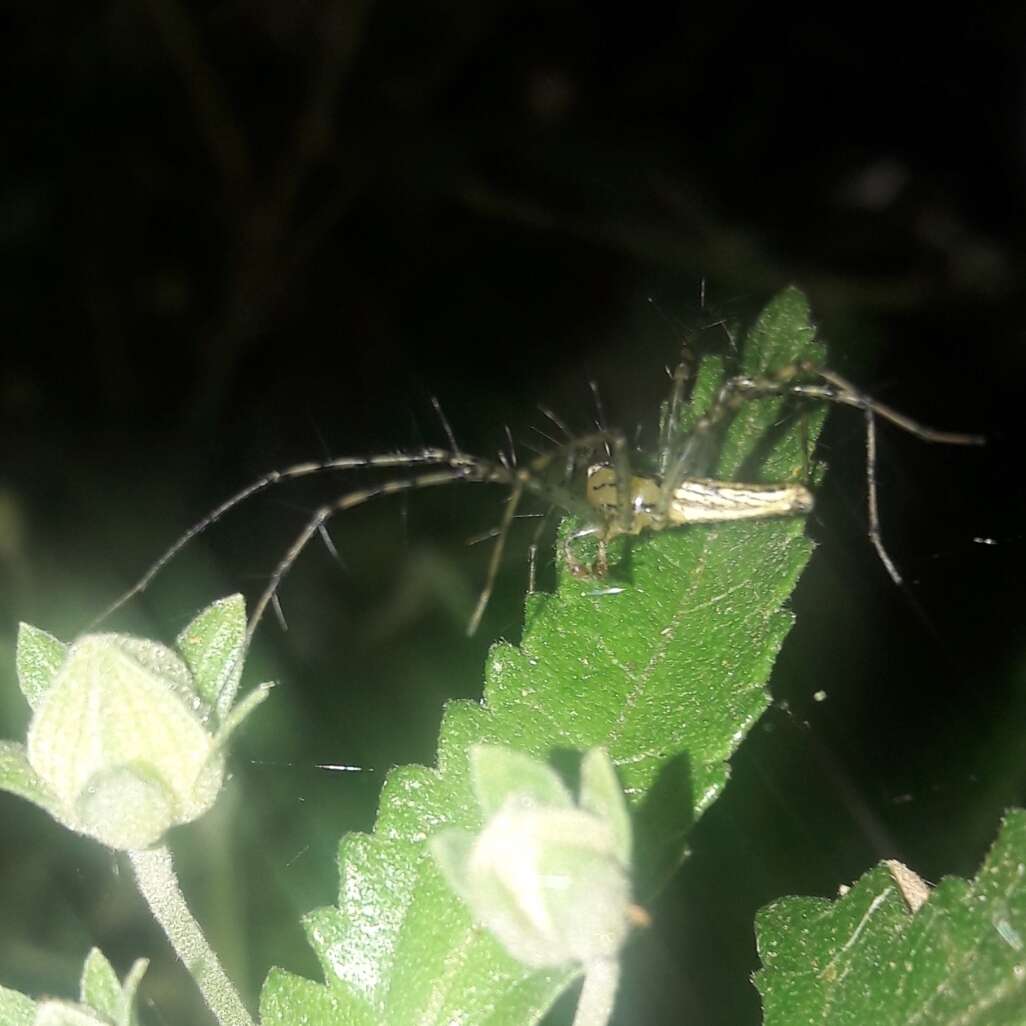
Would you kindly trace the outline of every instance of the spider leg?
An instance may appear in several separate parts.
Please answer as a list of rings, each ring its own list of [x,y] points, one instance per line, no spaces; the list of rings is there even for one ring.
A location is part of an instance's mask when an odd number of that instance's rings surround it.
[[[595,379],[590,379],[588,383],[592,395],[595,408],[595,423],[596,427],[600,433],[604,433],[608,431],[608,423],[598,383]],[[605,446],[607,456],[611,461],[612,457],[608,443]]]
[[[462,455],[462,451],[456,439],[455,434],[449,421],[442,408],[440,401],[437,396],[431,395],[430,401],[441,423],[452,452],[457,455]]]
[[[314,535],[320,534],[327,520],[336,513],[361,505],[375,498],[463,481],[508,484],[513,488],[496,539],[485,584],[468,626],[468,635],[475,632],[493,591],[508,532],[524,492],[528,491],[583,517],[593,519],[596,511],[574,495],[567,486],[541,480],[539,474],[550,465],[563,449],[577,451],[593,449],[596,444],[607,439],[615,443],[619,435],[611,432],[604,432],[571,441],[533,460],[530,466],[511,471],[502,465],[474,457],[432,449],[428,454],[449,465],[441,470],[386,482],[375,487],[347,493],[338,499],[318,509],[287,551],[273,572],[251,615],[244,643],[247,648],[268,605],[274,597],[282,581]],[[373,465],[388,466],[379,458]],[[413,460],[406,460],[398,465],[409,465]]]
[[[877,455],[876,418],[880,417],[925,442],[958,445],[980,445],[986,442],[982,435],[943,431],[930,427],[865,394],[839,374],[804,361],[782,367],[762,377],[736,376],[725,381],[711,407],[697,423],[691,437],[664,482],[661,498],[667,507],[673,493],[687,474],[690,460],[701,444],[733,415],[744,401],[763,397],[784,396],[830,402],[862,410],[866,423],[866,465],[869,538],[889,575],[899,585],[903,579],[883,543],[879,512],[876,472]],[[800,381],[801,376],[818,378],[819,382]]]
[[[492,594],[500,566],[506,540],[518,506],[523,496],[524,484],[521,475],[516,475],[512,489],[500,526],[496,542],[493,548],[485,582],[466,630],[467,635],[471,636],[475,633]]]
[[[283,632],[287,632],[289,628],[278,595],[274,595],[270,603],[280,627]]]
[[[555,507],[554,505],[550,505],[546,512],[540,516],[538,525],[532,535],[528,548],[528,581],[527,594],[534,594],[536,590],[536,573],[537,555],[541,536]]]
[[[666,405],[660,427],[658,462],[658,472],[661,477],[665,477],[669,468],[680,431],[680,412],[684,401],[686,389],[693,375],[693,362],[690,351],[686,343],[682,349],[681,357],[672,375],[672,382],[669,400]]]
[[[612,460],[616,478],[617,504],[617,516],[618,524],[622,532],[630,533],[632,525],[631,483],[632,476],[626,440],[622,434],[617,431],[611,441]],[[600,550],[604,555],[604,545]]]
[[[185,546],[219,521],[230,511],[251,497],[283,482],[333,470],[342,470],[366,467],[394,468],[436,464],[471,465],[478,461],[457,452],[433,448],[426,448],[415,452],[374,454],[357,457],[337,457],[326,460],[299,463],[286,468],[269,472],[233,494],[185,532],[156,560],[136,583],[121,595],[90,624],[88,629],[92,630],[112,615],[131,599],[145,590],[160,571],[166,567]]]
[[[928,426],[861,392],[844,378],[832,371],[824,369],[803,368],[823,379],[832,388],[815,397],[864,410],[869,409],[875,414],[923,441],[942,444],[965,445],[984,445],[986,440],[984,435],[943,431]],[[793,385],[791,391],[798,395],[808,395],[810,386]]]
[[[706,412],[696,421],[690,433],[681,446],[677,458],[669,462],[662,475],[662,485],[659,502],[655,511],[656,518],[665,522],[674,494],[686,477],[694,475],[705,476],[711,469],[707,464],[706,454],[711,451],[711,442],[716,432],[726,425],[745,400],[750,397],[749,392],[753,379],[736,375],[724,381]],[[765,395],[778,394],[782,384],[778,383],[775,375],[759,381],[765,385]],[[776,373],[782,376],[792,377],[797,372],[794,366],[789,366]]]
[[[876,426],[874,409],[867,407],[864,412],[866,424],[866,471],[867,483],[868,529],[869,538],[885,568],[896,585],[902,586],[903,578],[883,544],[879,513],[876,468],[877,449],[876,444]]]
[[[682,451],[665,478],[669,485],[668,494],[691,472],[695,457],[714,432],[725,424],[746,400],[774,396],[789,396],[830,402],[872,412],[923,441],[943,444],[976,445],[984,444],[985,439],[979,435],[942,431],[923,424],[862,392],[840,375],[806,361],[787,365],[760,377],[737,375],[724,382],[708,411],[698,421]],[[819,378],[820,383],[795,380],[803,376]]]
[[[344,570],[345,564],[325,525],[322,523],[319,532],[322,542],[333,560]]]
[[[903,577],[884,545],[879,510],[878,489],[876,469],[877,453],[876,417],[885,419],[914,437],[929,443],[956,445],[985,445],[985,439],[982,435],[942,431],[923,424],[862,392],[840,375],[832,371],[803,364],[799,371],[819,377],[826,384],[820,385],[799,383],[785,384],[783,389],[789,394],[804,398],[819,399],[853,407],[863,412],[866,426],[866,469],[868,536],[881,562],[894,582],[900,586],[903,582]]]
[[[554,424],[564,437],[569,440],[573,438],[573,434],[565,422],[551,409],[541,404],[537,407],[543,415]]]
[[[357,507],[376,498],[464,481],[487,483],[512,483],[503,468],[478,460],[461,463],[439,470],[407,478],[390,480],[375,487],[349,492],[334,501],[319,508],[307,523],[274,569],[264,590],[253,609],[244,638],[243,651],[247,650],[255,632],[269,604],[273,601],[282,582],[310,541],[334,514]]]

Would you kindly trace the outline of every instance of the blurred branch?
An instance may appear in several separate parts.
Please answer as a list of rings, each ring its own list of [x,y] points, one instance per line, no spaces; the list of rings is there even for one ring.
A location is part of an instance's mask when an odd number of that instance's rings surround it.
[[[194,108],[208,149],[223,181],[226,200],[237,208],[244,208],[251,194],[253,185],[253,169],[248,144],[209,62],[204,55],[200,39],[185,10],[174,0],[144,0],[169,52],[177,66]]]
[[[623,253],[641,262],[664,267],[686,269],[724,280],[743,278],[751,289],[771,291],[799,279],[821,308],[826,305],[849,305],[878,310],[912,309],[931,299],[937,285],[922,271],[913,271],[901,278],[885,273],[878,278],[841,274],[814,267],[789,263],[779,254],[770,254],[753,234],[727,224],[711,222],[706,216],[683,231],[678,227],[657,227],[646,221],[619,213],[615,217],[601,218],[564,214],[530,198],[509,193],[479,179],[464,179],[454,196],[475,212],[541,230],[554,231]]]
[[[341,84],[350,68],[370,5],[370,1],[334,0],[325,10],[318,35],[322,42],[319,64],[311,82],[308,102],[298,118],[292,146],[280,163],[272,194],[278,207],[277,218],[281,222],[288,219],[305,178],[330,147],[334,137],[334,115]]]
[[[289,246],[297,204],[308,178],[334,144],[336,110],[340,89],[356,53],[370,5],[369,0],[328,0],[312,33],[320,49],[304,105],[297,115],[291,143],[264,184],[253,165],[249,147],[184,8],[175,0],[145,0],[186,86],[208,147],[221,174],[227,198],[238,219],[231,286],[203,351],[205,364],[193,403],[193,425],[201,431],[218,405],[240,347],[266,322],[287,292],[287,285],[313,248],[309,231],[302,232],[295,246]],[[340,218],[359,189],[348,183],[332,193],[323,211],[312,223],[322,228]]]

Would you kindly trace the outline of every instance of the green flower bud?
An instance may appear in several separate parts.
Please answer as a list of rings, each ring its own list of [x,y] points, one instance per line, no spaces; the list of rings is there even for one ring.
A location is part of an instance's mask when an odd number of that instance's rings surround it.
[[[173,825],[194,820],[212,805],[223,781],[224,758],[207,726],[211,711],[194,690],[188,667],[175,653],[159,644],[114,634],[88,635],[72,644],[51,685],[36,710],[28,732],[27,751],[29,763],[58,802],[59,818],[72,829],[89,835],[116,849],[136,849],[151,846]]]
[[[239,680],[246,620],[241,598],[235,597],[214,604],[198,616],[177,641],[181,655],[158,643],[118,634],[85,635],[67,647],[36,628],[24,626],[19,637],[18,664],[21,687],[34,709],[25,749],[6,743],[0,753],[0,784],[42,805],[66,826],[116,849],[142,849],[156,844],[170,827],[192,821],[212,807],[225,778],[225,739],[267,693],[264,685],[229,712]]]
[[[595,815],[576,809],[525,808],[514,798],[489,821],[471,848],[467,879],[468,901],[482,923],[490,929],[516,959],[535,969],[615,957],[629,933],[630,884],[625,868],[616,857],[610,831]]]
[[[616,959],[636,919],[629,879],[630,823],[616,776],[604,749],[591,750],[582,763],[582,800],[576,806],[557,775],[544,764],[516,752],[483,744],[471,750],[471,777],[486,823],[477,835],[458,830],[446,830],[432,838],[431,847],[440,868],[454,890],[466,901],[477,920],[491,931],[515,959],[533,968],[554,968],[578,962],[586,967]]]

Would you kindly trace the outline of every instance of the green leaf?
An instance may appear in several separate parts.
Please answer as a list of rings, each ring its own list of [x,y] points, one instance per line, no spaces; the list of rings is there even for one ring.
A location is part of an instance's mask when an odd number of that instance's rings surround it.
[[[535,1024],[578,973],[573,969],[531,972],[511,959],[487,932],[476,926],[427,853],[425,841],[449,827],[476,832],[483,822],[470,780],[469,753],[476,744],[502,745],[546,761],[554,751],[606,748],[636,816],[635,847],[639,894],[651,892],[680,860],[690,826],[721,792],[728,775],[727,760],[769,703],[765,683],[793,618],[784,605],[811,551],[802,519],[791,519],[669,530],[617,546],[608,580],[598,582],[560,573],[556,594],[529,596],[522,645],[494,645],[487,662],[484,703],[451,702],[444,713],[436,769],[407,765],[387,777],[373,835],[351,835],[341,842],[339,906],[311,913],[305,924],[321,963],[329,991],[345,1008],[391,1026],[461,1023],[465,1026]],[[801,476],[805,462],[801,427],[793,421],[778,429],[783,400],[769,398],[745,403],[721,443],[717,474],[732,477],[740,466],[755,480],[790,480]],[[759,375],[802,359],[821,360],[801,293],[790,289],[771,303],[751,333],[743,367],[748,374]],[[701,372],[695,389],[703,403],[714,393],[719,368]],[[812,445],[821,416],[809,416],[805,433]],[[276,1001],[277,976],[268,982],[264,1001]],[[279,1021],[300,1023],[299,1014]]]
[[[1006,817],[1000,835],[973,882],[947,877],[932,891],[926,903],[913,914],[892,872],[883,865],[866,874],[839,900],[787,898],[761,911],[757,923],[759,951],[765,968],[756,974],[756,984],[762,995],[765,1026],[871,1023],[875,1026],[905,1026],[919,1022],[931,1026],[1021,1026],[1026,1020],[1026,812],[1016,810]]]
[[[105,1016],[113,1022],[116,1018],[120,1008],[122,995],[121,984],[109,962],[98,948],[93,948],[85,960],[80,987],[80,1001]]]
[[[20,688],[31,708],[35,709],[52,682],[64,659],[69,646],[48,633],[27,623],[20,623],[16,645],[16,668]]]
[[[592,749],[582,758],[581,773],[580,804],[581,808],[596,815],[608,824],[615,836],[618,859],[625,866],[630,866],[632,859],[632,828],[621,785],[607,754],[601,749]]]
[[[537,805],[549,805],[570,808],[573,804],[572,797],[558,775],[544,763],[520,753],[495,745],[476,745],[471,751],[470,756],[473,787],[483,818],[487,818],[498,811],[509,796],[514,794],[530,800]]]
[[[176,647],[192,673],[197,691],[215,711],[219,720],[223,720],[231,706],[238,688],[243,668],[246,627],[244,598],[238,594],[218,600],[199,613],[181,633],[176,640]]]
[[[98,948],[93,948],[86,959],[80,986],[80,1002],[117,1026],[132,1026],[136,1021],[136,1000],[138,988],[148,966],[148,959],[139,959],[134,962],[122,985],[109,962]]]
[[[34,1001],[19,992],[0,986],[0,1022],[5,1026],[32,1026],[36,1012],[36,1005]]]
[[[137,959],[133,964],[122,985],[121,1004],[115,1019],[116,1026],[136,1026],[138,1021],[137,1010],[138,992],[144,975],[149,965],[148,959]]]
[[[39,806],[52,815],[57,815],[60,807],[57,800],[29,764],[25,747],[15,742],[7,741],[0,741],[0,788],[30,801]]]
[[[359,1002],[281,969],[272,969],[267,978],[260,1003],[260,1026],[289,1026],[293,1024],[329,1024],[333,1026],[380,1026],[372,1016],[369,1010],[361,1007]]]
[[[274,685],[266,681],[252,690],[239,702],[228,710],[215,737],[215,748],[219,749],[227,743],[233,733],[242,723],[268,696]]]

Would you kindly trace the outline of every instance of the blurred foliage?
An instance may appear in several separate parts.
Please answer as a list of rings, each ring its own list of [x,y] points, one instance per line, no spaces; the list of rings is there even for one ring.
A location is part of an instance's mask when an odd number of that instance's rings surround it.
[[[0,689],[0,735],[21,736],[27,715],[13,684],[13,636],[19,618],[70,638],[136,578],[172,538],[250,477],[300,458],[445,442],[427,397],[436,393],[467,450],[494,453],[508,424],[518,444],[546,447],[540,401],[579,431],[595,416],[587,382],[596,380],[611,422],[652,431],[685,323],[700,326],[752,311],[788,280],[807,289],[839,370],[927,422],[988,433],[986,453],[933,449],[889,432],[882,440],[881,494],[888,544],[910,579],[907,594],[892,588],[864,538],[860,418],[834,416],[821,447],[831,467],[809,529],[823,543],[793,601],[798,620],[773,676],[779,702],[734,761],[734,780],[692,836],[693,852],[631,954],[624,1000],[632,1022],[755,1022],[753,911],[782,893],[830,894],[884,856],[896,856],[928,878],[975,872],[1005,805],[1023,800],[1023,566],[1020,401],[1023,372],[1024,169],[1021,4],[922,16],[896,9],[654,4],[636,15],[577,2],[192,3],[125,0],[97,5],[11,3],[3,9],[5,161],[0,176],[0,262],[5,330],[0,481],[0,652],[9,685]],[[174,841],[188,890],[235,979],[252,996],[271,962],[315,974],[297,917],[335,893],[334,849],[340,830],[369,827],[383,772],[392,764],[430,760],[444,698],[477,695],[488,640],[517,636],[531,523],[521,526],[479,637],[461,637],[485,569],[487,547],[462,544],[499,520],[502,494],[464,488],[352,512],[332,528],[346,568],[311,550],[282,594],[290,632],[266,624],[254,654],[253,679],[280,679],[274,729],[255,720],[241,742],[230,799]],[[110,855],[64,835],[23,802],[0,798],[0,969],[4,982],[33,993],[71,993],[86,951],[99,944],[123,975],[137,954],[155,957],[143,990],[156,1023],[203,1022],[203,1013]],[[253,595],[314,504],[367,477],[312,481],[250,505],[192,547],[113,626],[168,640],[209,599],[241,589]],[[692,332],[695,347],[730,351],[722,331]],[[318,764],[363,764],[363,774],[318,770]]]

